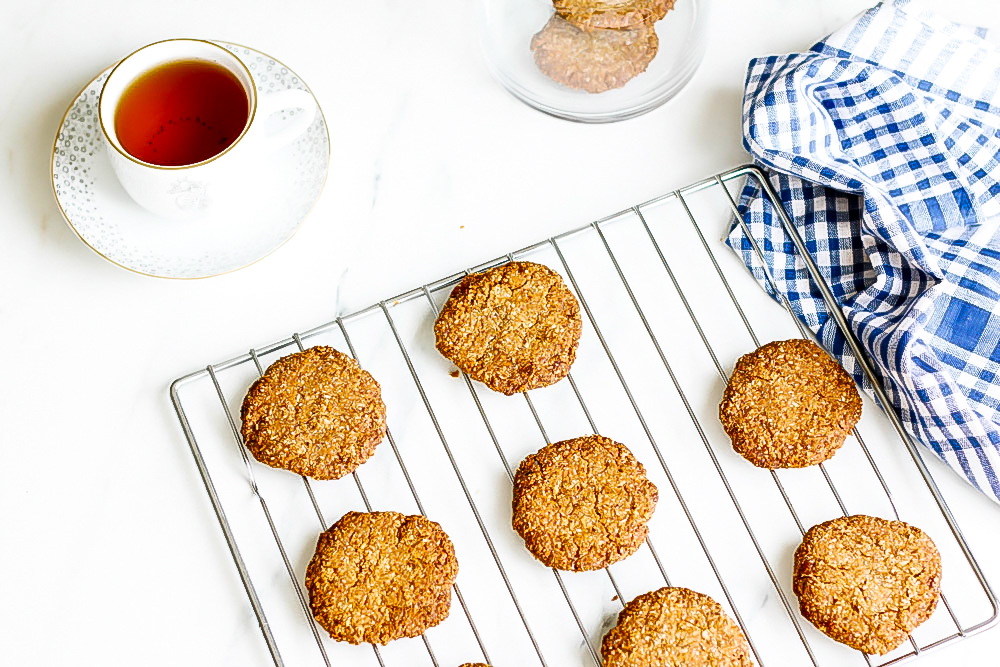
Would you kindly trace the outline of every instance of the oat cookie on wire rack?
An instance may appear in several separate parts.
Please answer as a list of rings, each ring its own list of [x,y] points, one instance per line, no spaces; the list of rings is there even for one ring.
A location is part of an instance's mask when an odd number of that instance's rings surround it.
[[[272,364],[247,392],[241,407],[242,437],[247,448],[257,460],[272,467],[283,468],[318,480],[337,479],[352,472],[372,455],[386,433],[386,414],[379,383],[352,358],[330,347],[317,346],[283,357]]]
[[[440,525],[421,516],[408,516],[395,512],[350,512],[320,535],[314,555],[307,568],[305,581],[314,617],[333,639],[354,644],[366,643],[385,644],[395,639],[417,636],[446,619],[450,610],[452,586],[458,574],[458,563],[452,542]]]
[[[564,378],[574,361],[582,329],[579,304],[558,273],[543,265],[530,262],[513,262],[467,276],[453,289],[434,325],[437,349],[473,379],[482,382],[495,391],[508,395],[550,385]]]
[[[639,596],[626,605],[619,615],[617,625],[604,636],[602,644],[603,667],[647,667],[653,665],[682,665],[686,667],[753,667],[749,645],[739,626],[726,615],[722,607],[709,596],[684,588],[665,587]]]
[[[739,359],[726,387],[719,410],[720,420],[736,451],[756,466],[770,469],[807,467],[821,463],[835,454],[861,416],[862,401],[854,382],[842,367],[814,342],[802,338],[769,343]]]
[[[914,629],[930,617],[936,607],[940,593],[942,566],[938,548],[923,531],[907,523],[860,515],[837,518],[815,526],[806,533],[794,556],[793,590],[799,599],[801,613],[822,632],[838,642],[870,654],[883,655],[900,646]]]
[[[545,565],[563,570],[580,571],[600,569],[631,556],[644,542],[648,534],[647,524],[652,516],[658,497],[657,487],[647,479],[644,467],[624,445],[602,436],[592,435],[551,444],[524,459],[515,473],[512,513],[514,530],[524,539],[527,549]]]

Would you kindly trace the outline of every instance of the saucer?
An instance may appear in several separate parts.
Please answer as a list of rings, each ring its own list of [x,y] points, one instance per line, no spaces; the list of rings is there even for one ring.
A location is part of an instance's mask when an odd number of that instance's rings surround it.
[[[252,194],[220,214],[197,220],[173,220],[160,217],[136,204],[120,185],[112,169],[98,119],[98,99],[112,65],[89,83],[74,100],[61,122],[54,144],[51,166],[53,188],[58,206],[67,223],[87,246],[109,261],[128,270],[155,277],[185,279],[210,277],[240,269],[271,253],[291,237],[310,212],[322,192],[329,166],[330,142],[326,123],[318,104],[314,123],[295,141],[267,156],[255,173]],[[254,49],[219,41],[221,45],[245,61],[260,94],[286,89],[309,90],[305,83],[284,64]]]

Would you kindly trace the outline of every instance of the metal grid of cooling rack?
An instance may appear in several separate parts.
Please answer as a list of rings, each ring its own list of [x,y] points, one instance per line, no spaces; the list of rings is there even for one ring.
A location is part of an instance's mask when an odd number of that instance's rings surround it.
[[[600,664],[599,641],[626,600],[664,585],[685,585],[715,596],[746,632],[757,665],[896,665],[992,626],[998,618],[997,601],[923,460],[894,414],[880,414],[868,400],[861,424],[836,458],[808,472],[754,470],[734,455],[712,416],[734,358],[770,339],[809,334],[788,311],[782,316],[723,245],[707,241],[724,233],[736,205],[730,188],[754,177],[773,201],[776,195],[756,168],[735,169],[264,347],[178,379],[171,387],[171,398],[274,665],[401,664],[446,665],[481,659],[497,667],[513,664]],[[417,639],[355,648],[330,641],[312,620],[302,581],[316,536],[347,509],[407,509],[441,520],[454,538],[462,566],[454,595],[458,607],[446,622]],[[790,587],[790,553],[809,524],[849,513],[868,513],[915,522],[930,530],[945,557],[945,586],[938,612],[897,651],[881,657],[857,653],[828,641],[799,616]],[[510,483],[519,458],[546,442],[597,431],[628,443],[662,491],[645,550],[601,573],[561,573],[535,564],[512,535],[509,522]],[[314,344],[331,344],[356,358],[381,381],[389,413],[387,444],[349,479],[319,483],[256,464],[242,446],[236,417],[243,392],[272,359]],[[467,273],[521,259],[539,260],[564,275],[585,313],[585,331],[576,365],[565,383],[509,398],[491,394],[436,356],[430,324],[453,286]],[[877,389],[878,384],[856,339],[847,337]],[[827,301],[833,298],[814,264],[809,269]],[[784,221],[796,244],[805,247],[787,217]]]

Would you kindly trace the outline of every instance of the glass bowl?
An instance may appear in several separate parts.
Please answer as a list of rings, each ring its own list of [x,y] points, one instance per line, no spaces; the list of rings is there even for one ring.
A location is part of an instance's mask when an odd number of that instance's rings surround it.
[[[703,57],[705,41],[704,15],[709,0],[676,0],[675,6],[660,20],[652,24],[660,45],[645,70],[619,87],[599,92],[591,92],[562,85],[543,73],[536,64],[532,48],[533,37],[547,26],[555,12],[551,0],[479,0],[479,27],[482,48],[493,75],[516,97],[532,107],[551,115],[569,120],[592,123],[612,122],[635,117],[658,107],[676,95],[693,76]],[[581,48],[566,56],[578,72],[595,66],[588,58],[588,53],[594,54],[593,39],[609,38],[620,40],[619,31],[579,31],[569,23],[559,48],[568,44],[576,45],[579,36]],[[602,63],[607,63],[607,53],[601,53]],[[633,51],[620,58],[635,58]]]

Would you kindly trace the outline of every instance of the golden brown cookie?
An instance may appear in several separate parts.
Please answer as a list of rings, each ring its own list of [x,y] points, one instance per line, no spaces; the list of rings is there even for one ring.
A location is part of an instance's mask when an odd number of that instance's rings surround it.
[[[314,617],[333,639],[354,644],[365,643],[385,644],[394,639],[417,636],[443,621],[450,613],[451,587],[457,577],[458,565],[452,542],[439,525],[421,516],[405,516],[396,512],[350,512],[320,535],[315,553],[307,568],[305,581]]]
[[[541,72],[559,84],[590,93],[599,93],[621,87],[643,72],[656,55],[659,43],[655,30],[649,25],[641,23],[632,28],[617,30],[583,30],[556,14],[531,40],[530,48],[536,65]]]
[[[605,635],[602,644],[603,667],[647,667],[655,665],[665,665],[689,667],[753,667],[749,645],[739,626],[726,615],[722,607],[709,596],[684,588],[664,588],[638,596],[620,612],[617,625]]]
[[[558,15],[584,30],[605,29],[618,29],[635,27],[642,24],[650,24],[663,18],[668,11],[673,8],[676,0],[553,0],[553,5]]]
[[[461,667],[490,667],[490,666],[484,663],[466,663],[460,666]]]
[[[378,383],[351,358],[333,348],[318,346],[283,357],[272,364],[250,388],[242,404],[242,436],[247,448],[258,461],[274,467],[283,468],[317,479],[336,479],[352,472],[370,457],[386,432],[385,408]]]
[[[833,358],[811,340],[794,339],[769,343],[739,359],[726,387],[719,411],[721,422],[736,451],[756,466],[769,469],[806,467],[818,464],[830,458],[843,444],[847,435],[861,418],[862,402],[853,380]]]
[[[942,571],[940,555],[933,541],[921,530],[903,522],[859,515],[832,520],[813,527],[805,535],[794,556],[793,589],[799,599],[801,613],[822,632],[838,642],[870,654],[884,655],[902,644],[913,630],[930,617],[936,607],[940,591]]]
[[[481,381],[493,390],[509,395],[553,384],[567,375],[574,360],[582,328],[578,302],[557,273],[544,265],[528,262],[513,262],[483,272],[469,275],[456,285],[434,325],[437,349],[474,380]]]
[[[605,437],[593,435],[551,444],[524,459],[515,474],[513,498],[513,527],[524,540],[527,548],[541,563],[558,569],[580,571],[600,569],[630,556],[642,545],[648,534],[647,524],[653,513],[658,497],[658,490],[646,477],[644,468],[625,446]]]

